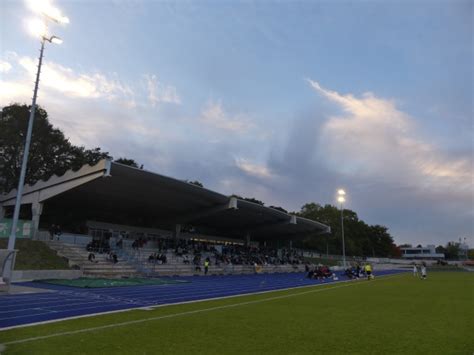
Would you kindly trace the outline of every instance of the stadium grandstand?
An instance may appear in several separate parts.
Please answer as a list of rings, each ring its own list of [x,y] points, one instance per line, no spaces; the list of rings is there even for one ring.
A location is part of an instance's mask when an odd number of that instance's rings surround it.
[[[296,216],[233,196],[226,196],[190,183],[107,160],[103,160],[93,166],[85,165],[81,169],[25,186],[22,199],[20,235],[47,242],[50,246],[68,259],[71,266],[77,266],[90,276],[111,277],[147,275],[183,275],[203,272],[207,261],[210,265],[210,273],[241,273],[254,272],[256,264],[266,271],[302,271],[302,256],[291,249],[293,240],[310,235],[317,235],[330,232],[329,227],[321,223]],[[13,212],[16,196],[16,189],[0,197],[0,219],[7,224]]]

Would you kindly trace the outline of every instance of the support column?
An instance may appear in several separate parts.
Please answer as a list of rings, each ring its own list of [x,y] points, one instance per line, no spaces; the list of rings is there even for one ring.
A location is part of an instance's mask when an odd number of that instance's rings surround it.
[[[251,233],[247,232],[245,242],[246,246],[250,246],[250,234]]]
[[[180,238],[181,228],[181,224],[177,224],[176,223],[175,228],[173,235],[174,233],[174,239],[176,240]]]
[[[177,247],[177,242],[180,237],[181,229],[181,224],[175,224],[175,227],[173,231],[173,246],[176,247]]]
[[[1,206],[0,207],[0,220],[4,218],[5,214],[5,207]]]
[[[38,240],[39,238],[39,225],[43,207],[43,203],[39,202],[34,202],[32,205],[32,226],[31,235],[33,240]]]

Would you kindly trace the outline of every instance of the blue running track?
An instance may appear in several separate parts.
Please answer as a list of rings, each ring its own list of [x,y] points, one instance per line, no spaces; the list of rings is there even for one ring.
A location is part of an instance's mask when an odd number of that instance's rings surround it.
[[[324,281],[306,279],[304,273],[287,273],[285,274],[273,274],[241,275],[177,277],[172,279],[192,281],[188,283],[142,286],[135,286],[104,288],[86,289],[32,282],[25,282],[18,285],[48,289],[53,291],[40,293],[8,295],[0,296],[0,329],[46,321],[57,320],[73,317],[122,310],[223,297],[311,285],[331,283],[340,281]],[[377,276],[399,273],[400,271],[391,270],[378,272]],[[339,277],[341,281],[348,280],[344,277]]]

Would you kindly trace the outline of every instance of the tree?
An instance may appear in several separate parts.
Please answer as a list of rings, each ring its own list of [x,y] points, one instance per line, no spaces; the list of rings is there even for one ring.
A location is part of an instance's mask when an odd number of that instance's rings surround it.
[[[38,106],[36,111],[25,181],[28,184],[33,184],[39,180],[47,180],[53,175],[62,175],[69,169],[77,170],[84,164],[96,164],[99,160],[110,157],[107,152],[103,152],[98,148],[90,150],[72,145],[60,130],[52,126],[49,122],[47,112],[42,108]],[[2,108],[0,116],[0,192],[7,192],[16,188],[18,184],[30,111],[30,106],[17,104],[13,104]]]
[[[139,166],[139,165],[134,159],[124,158],[126,157],[122,158],[121,158],[114,160],[116,163],[121,163],[119,164],[130,166],[136,168],[143,169],[143,164]]]
[[[470,260],[474,260],[474,249],[469,249],[468,253],[468,257]]]
[[[363,221],[359,219],[357,213],[348,209],[344,209],[343,213],[346,254],[348,255],[385,257],[396,256],[400,254],[393,242],[393,238],[388,232],[386,227],[379,225],[370,226]],[[297,215],[323,223],[331,227],[331,235],[324,237],[317,235],[310,236],[303,241],[301,246],[322,251],[327,251],[331,254],[341,254],[342,248],[341,213],[340,209],[335,206],[329,205],[322,206],[316,203],[306,203]]]
[[[460,244],[461,243],[455,242],[448,242],[445,248],[445,255],[446,259],[449,259],[456,260],[459,258]]]

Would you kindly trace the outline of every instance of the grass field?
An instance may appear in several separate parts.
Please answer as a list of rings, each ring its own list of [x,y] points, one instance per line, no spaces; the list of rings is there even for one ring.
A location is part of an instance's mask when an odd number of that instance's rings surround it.
[[[177,354],[266,354],[472,354],[474,350],[474,273],[435,272],[429,274],[429,278],[423,281],[408,274],[383,277],[370,281],[354,281],[261,294],[163,307],[150,310],[139,310],[71,320],[4,331],[0,332],[0,341],[5,349],[2,354]]]
[[[57,255],[55,251],[51,249],[44,243],[40,241],[35,241],[28,239],[16,239],[15,248],[19,250],[16,256],[15,269],[18,270],[36,270],[59,269],[70,269],[67,260]],[[8,241],[7,239],[0,239],[0,249],[6,249]]]

